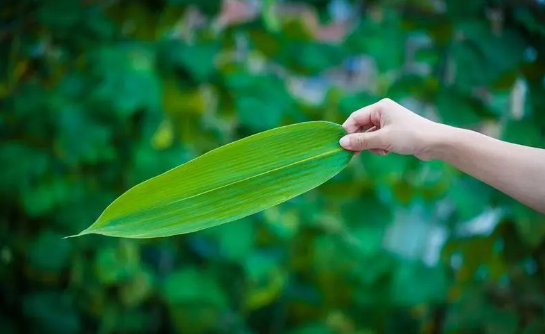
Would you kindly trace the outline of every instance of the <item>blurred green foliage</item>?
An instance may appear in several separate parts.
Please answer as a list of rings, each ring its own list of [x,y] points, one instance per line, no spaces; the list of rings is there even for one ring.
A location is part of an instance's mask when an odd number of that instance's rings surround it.
[[[5,0],[0,9],[0,232],[0,332],[5,333],[358,333],[477,333],[496,334],[545,332],[545,218],[440,162],[420,162],[411,157],[360,155],[346,170],[319,188],[283,204],[243,220],[186,236],[138,241],[94,236],[62,240],[88,226],[115,197],[135,184],[219,146],[265,129],[307,120],[326,120],[341,123],[353,110],[388,96],[425,115],[453,125],[468,127],[517,143],[544,147],[545,129],[545,10],[541,1],[489,0],[260,1],[168,0],[126,1],[81,0]]]

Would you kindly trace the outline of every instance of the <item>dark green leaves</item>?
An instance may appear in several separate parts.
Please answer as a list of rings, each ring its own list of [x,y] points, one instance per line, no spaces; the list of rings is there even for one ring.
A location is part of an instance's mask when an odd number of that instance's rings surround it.
[[[5,0],[0,9],[0,305],[0,332],[5,333],[225,333],[441,333],[528,334],[545,333],[543,269],[545,224],[543,216],[531,211],[439,161],[421,162],[411,156],[377,156],[364,152],[324,185],[245,219],[173,238],[136,240],[98,236],[61,240],[62,236],[86,229],[116,197],[133,186],[221,146],[262,131],[309,120],[329,121],[341,124],[352,111],[388,96],[413,110],[449,124],[481,129],[516,143],[543,146],[545,130],[545,25],[544,6],[533,0],[360,1],[346,0],[241,1],[193,0],[135,1]],[[135,189],[120,197],[101,219],[109,215],[118,223],[130,218],[113,216],[119,203],[139,212],[160,192],[190,183],[183,174],[184,184],[170,183],[131,204]],[[248,23],[234,23],[243,14],[253,15]],[[445,310],[444,326],[433,326]],[[216,166],[229,166],[231,157],[220,160]],[[310,146],[291,140],[290,147]],[[233,23],[222,31],[220,21]],[[415,217],[405,212],[417,207]],[[173,216],[184,219],[185,212]]]

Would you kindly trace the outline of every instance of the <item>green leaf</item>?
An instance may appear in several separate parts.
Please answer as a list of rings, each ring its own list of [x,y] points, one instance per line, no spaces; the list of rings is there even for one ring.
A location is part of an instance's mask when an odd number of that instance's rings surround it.
[[[0,193],[9,196],[31,187],[30,181],[35,179],[46,173],[48,169],[49,159],[47,152],[15,142],[3,142],[0,146],[0,163],[3,167],[0,171]],[[21,157],[21,164],[12,164],[13,157]]]
[[[283,116],[281,111],[277,108],[279,104],[271,101],[267,103],[253,96],[245,96],[236,100],[237,111],[240,121],[240,123],[251,128],[251,129],[262,130],[266,127],[272,127],[280,125]],[[255,112],[259,109],[259,113]]]
[[[364,106],[372,104],[378,102],[379,98],[373,94],[368,92],[358,92],[354,94],[347,95],[341,98],[338,105],[339,111],[344,117],[348,117],[351,113],[356,111]]]
[[[400,46],[405,44],[406,35],[401,26],[401,18],[398,12],[388,9],[381,10],[381,19],[371,18],[363,20],[361,24],[348,36],[346,43],[348,49],[355,53],[363,53],[372,57],[376,64],[380,72],[386,72],[394,70],[402,66],[405,50],[405,48]],[[383,42],[388,40],[388,44]]]
[[[342,48],[336,45],[335,46],[311,41],[304,42],[300,41],[294,41],[286,43],[288,47],[284,50],[284,58],[282,59],[287,65],[291,69],[299,73],[310,74],[317,74],[337,65],[342,62],[343,55]]]
[[[163,296],[169,305],[188,304],[198,302],[220,308],[225,307],[226,303],[225,297],[220,286],[213,276],[208,272],[198,270],[194,268],[187,268],[182,270],[174,272],[167,277],[163,286]]]
[[[258,309],[274,301],[281,293],[286,283],[286,273],[279,265],[279,258],[274,253],[257,250],[246,259],[244,266],[249,283],[245,297],[245,305],[250,309]]]
[[[539,127],[536,126],[536,122],[531,118],[524,118],[526,119],[516,120],[510,119],[504,124],[501,135],[501,139],[505,141],[522,145],[539,147],[543,147],[543,137],[540,131]]]
[[[457,90],[453,89],[445,89],[440,91],[436,97],[436,104],[439,115],[444,123],[454,126],[465,127],[477,125],[483,119],[479,116],[484,112],[482,103],[478,100],[472,97],[468,96]]]
[[[345,132],[341,125],[321,121],[301,123],[269,130],[243,139],[209,152],[198,158],[135,186],[117,199],[105,210],[95,223],[78,235],[95,233],[110,236],[140,238],[162,237],[198,231],[242,218],[276,205],[297,196],[318,186],[339,173],[349,162],[353,154],[341,148],[337,142]]]
[[[545,36],[545,25],[542,20],[541,23],[537,18],[538,16],[533,13],[530,8],[520,7],[516,8],[514,16],[516,20],[523,24],[527,29],[535,33]]]
[[[148,270],[144,268],[140,268],[133,276],[131,280],[121,285],[119,289],[119,297],[123,304],[129,307],[133,307],[138,305],[146,301],[146,299],[150,297],[153,287],[153,282],[154,284],[152,273]]]
[[[394,302],[399,305],[408,306],[413,306],[427,301],[436,302],[440,302],[444,301],[446,295],[447,281],[446,272],[440,267],[427,267],[423,264],[419,262],[414,262],[406,261],[401,263],[393,275],[392,290]]]
[[[271,128],[280,126],[284,117],[294,110],[294,103],[293,98],[287,90],[282,79],[274,75],[253,75],[243,72],[236,72],[226,77],[226,83],[230,90],[234,92],[236,97],[234,101],[237,114],[240,124],[254,131],[263,131]]]
[[[168,47],[166,50],[165,60],[172,63],[172,65],[181,67],[197,82],[207,82],[212,76],[216,69],[214,62],[215,57],[219,50],[220,46],[217,42],[209,42],[203,41],[197,44],[191,45],[185,44],[178,41],[169,41]]]
[[[49,230],[46,230],[41,233],[31,245],[29,253],[29,263],[35,268],[39,270],[58,272],[64,268],[69,260],[70,250],[69,244],[65,242],[60,242],[61,236]]]
[[[436,79],[412,74],[407,75],[403,75],[393,82],[388,88],[386,95],[394,100],[401,100],[410,97],[423,99],[427,99],[434,96],[437,93],[438,83]]]
[[[217,240],[220,253],[226,258],[230,260],[237,261],[244,259],[247,255],[252,253],[255,242],[255,230],[253,222],[251,219],[242,219],[230,224],[219,226],[215,229],[209,230]]]
[[[502,76],[516,69],[519,65],[523,58],[524,50],[524,40],[520,34],[515,31],[506,29],[499,36],[492,31],[487,23],[473,20],[464,20],[456,25],[456,29],[459,33],[467,37],[453,44],[451,50],[453,59],[456,66],[455,77],[456,85],[468,92],[474,87],[490,85],[499,80]]]
[[[452,200],[456,207],[456,216],[462,221],[468,221],[474,218],[483,212],[489,205],[493,190],[490,186],[480,181],[470,177],[464,176],[460,176],[451,184],[447,193],[447,197]]]
[[[23,190],[22,195],[22,203],[24,206],[27,213],[32,216],[39,216],[48,212],[58,205],[64,202],[70,198],[70,191],[69,186],[65,180],[57,178],[55,179],[41,182],[35,186]]]
[[[92,78],[102,83],[94,90],[89,95],[95,103],[103,104],[114,108],[119,116],[126,117],[130,116],[140,109],[153,110],[159,109],[161,92],[159,79],[154,65],[156,57],[155,51],[146,44],[130,43],[116,47],[104,47],[97,50],[89,56],[92,63]]]
[[[542,215],[531,209],[517,202],[513,202],[511,210],[511,214],[515,220],[516,224],[516,228],[520,237],[520,239],[532,248],[538,247],[541,243],[545,236],[545,219]]]
[[[116,156],[109,143],[112,139],[111,131],[108,127],[101,124],[94,119],[92,114],[86,112],[80,107],[67,103],[60,107],[56,117],[58,117],[58,135],[55,139],[55,142],[61,152],[66,156],[65,161],[71,164],[75,164],[79,161],[95,163],[102,158],[108,158],[112,159]]]
[[[99,281],[104,285],[115,284],[131,278],[139,272],[139,259],[138,250],[134,244],[128,243],[122,243],[118,248],[112,247],[102,247],[98,252],[94,264],[95,274]]]

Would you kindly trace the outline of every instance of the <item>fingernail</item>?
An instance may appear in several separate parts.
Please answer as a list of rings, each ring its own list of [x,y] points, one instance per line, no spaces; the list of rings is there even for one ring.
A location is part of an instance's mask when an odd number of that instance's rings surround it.
[[[340,139],[339,143],[342,147],[346,149],[350,149],[350,138],[349,140],[348,136],[345,136]]]

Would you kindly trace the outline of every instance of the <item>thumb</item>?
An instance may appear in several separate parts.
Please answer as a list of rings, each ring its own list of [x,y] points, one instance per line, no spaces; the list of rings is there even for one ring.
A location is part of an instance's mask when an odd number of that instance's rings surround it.
[[[360,151],[370,149],[382,149],[385,147],[384,132],[379,130],[376,131],[361,133],[350,134],[345,136],[340,139],[340,145],[344,148],[348,150],[356,151]]]

